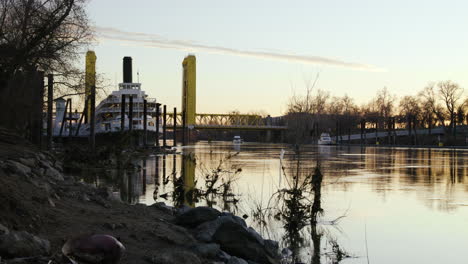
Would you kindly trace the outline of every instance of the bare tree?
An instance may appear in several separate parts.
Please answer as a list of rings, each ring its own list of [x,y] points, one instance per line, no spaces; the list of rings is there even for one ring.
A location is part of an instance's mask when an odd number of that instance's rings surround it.
[[[34,70],[38,70],[55,74],[56,90],[60,96],[64,94],[81,94],[84,88],[82,84],[83,72],[76,68],[76,62],[82,47],[90,42],[93,35],[85,9],[86,0],[1,0],[0,5],[0,87],[6,84],[9,79],[18,72]]]
[[[446,108],[446,112],[450,119],[450,127],[452,130],[455,125],[456,117],[456,113],[455,115],[457,109],[463,105],[458,102],[462,99],[463,89],[459,85],[449,80],[447,81],[442,81],[437,84],[439,95],[443,102]]]
[[[442,125],[445,129],[445,116],[443,108],[440,104],[438,98],[434,83],[430,83],[418,94],[421,99],[422,108],[425,113],[425,116],[431,116],[430,112],[431,114],[435,116],[440,125]]]

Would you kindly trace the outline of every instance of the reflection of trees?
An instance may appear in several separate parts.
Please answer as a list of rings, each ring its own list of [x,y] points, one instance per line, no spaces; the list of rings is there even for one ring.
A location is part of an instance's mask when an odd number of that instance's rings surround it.
[[[305,259],[310,259],[310,264],[320,264],[323,256],[329,256],[330,263],[339,263],[336,253],[340,253],[340,259],[348,256],[339,247],[338,243],[334,240],[328,239],[336,244],[324,246],[329,252],[322,253],[321,239],[327,233],[323,231],[323,226],[319,222],[319,218],[323,213],[323,209],[321,206],[321,192],[323,177],[320,164],[317,161],[313,167],[311,163],[310,155],[303,155],[297,150],[293,161],[286,162],[287,169],[282,168],[282,173],[286,182],[284,187],[280,188],[277,192],[273,194],[268,203],[266,208],[258,206],[252,214],[255,222],[267,229],[266,225],[270,224],[274,221],[281,222],[284,232],[282,239],[284,246],[292,250],[292,259],[284,260],[288,263],[303,263]],[[305,256],[304,253],[308,252],[312,249],[312,256]]]

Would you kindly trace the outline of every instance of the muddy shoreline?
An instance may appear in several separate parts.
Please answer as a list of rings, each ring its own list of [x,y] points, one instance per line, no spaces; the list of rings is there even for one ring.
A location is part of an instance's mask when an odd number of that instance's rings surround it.
[[[212,209],[207,216],[203,208],[173,208],[160,203],[148,206],[142,204],[128,205],[114,199],[107,189],[99,189],[81,182],[63,173],[63,163],[52,154],[41,150],[9,131],[0,129],[0,203],[3,209],[0,214],[0,223],[6,231],[0,232],[0,249],[1,263],[70,263],[61,255],[61,247],[67,239],[84,234],[106,234],[118,238],[127,249],[121,263],[279,263],[277,242],[262,239],[252,228],[247,227],[241,218]],[[45,251],[26,254],[27,250],[11,252],[11,246],[1,247],[7,236],[16,232],[26,232],[50,243],[49,248]],[[236,230],[242,234],[240,240],[233,240],[226,233]],[[180,220],[188,215],[191,220],[190,225]]]

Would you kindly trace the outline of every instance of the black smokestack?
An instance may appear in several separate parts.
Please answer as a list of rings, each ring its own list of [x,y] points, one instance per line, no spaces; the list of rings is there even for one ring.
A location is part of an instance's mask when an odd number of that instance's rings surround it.
[[[124,57],[123,60],[123,82],[126,83],[132,83],[132,58],[130,57]]]

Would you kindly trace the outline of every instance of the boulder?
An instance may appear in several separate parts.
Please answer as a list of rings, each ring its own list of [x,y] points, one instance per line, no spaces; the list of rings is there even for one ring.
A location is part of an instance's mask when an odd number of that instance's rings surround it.
[[[36,165],[36,160],[33,158],[20,158],[19,161],[21,163],[24,165],[29,166],[27,167],[34,168]]]
[[[266,250],[270,255],[276,257],[274,258],[279,258],[279,244],[277,241],[271,240],[266,239],[265,241],[264,239],[264,245]]]
[[[50,244],[48,240],[42,239],[27,232],[23,231],[18,232],[10,231],[0,235],[0,255],[10,258],[19,257],[28,257],[44,255],[48,255],[50,251]]]
[[[269,254],[265,248],[252,233],[242,226],[234,222],[227,221],[221,224],[217,229],[213,237],[213,240],[220,245],[222,250],[233,256],[236,256],[248,260],[264,264],[278,264],[278,259]]]
[[[18,162],[12,160],[8,160],[6,163],[6,166],[8,170],[12,172],[21,176],[28,176],[31,172],[31,168]]]
[[[165,204],[164,202],[159,202],[152,204],[150,207],[159,209],[160,210],[170,215],[173,215],[174,211],[174,208]]]
[[[248,264],[248,262],[241,258],[233,257],[231,257],[227,263],[228,264]]]
[[[9,232],[8,228],[1,224],[0,225],[0,236],[8,234]]]
[[[176,218],[176,223],[183,226],[191,227],[195,227],[205,222],[214,220],[215,219],[220,215],[219,211],[213,208],[207,207],[197,207],[189,210],[184,213],[183,213]]]
[[[221,215],[221,216],[225,216],[230,217],[236,222],[244,227],[247,227],[247,225],[244,219],[235,215],[231,213],[225,212],[224,211]]]
[[[44,174],[45,174],[46,177],[59,181],[63,181],[64,180],[63,176],[59,171],[52,167],[47,167]]]
[[[250,227],[247,229],[252,236],[256,238],[258,242],[262,245],[264,245],[264,240],[260,234],[254,229],[251,227]]]
[[[220,247],[218,244],[214,243],[203,243],[201,244],[196,244],[196,245],[192,247],[192,250],[198,254],[196,255],[200,255],[207,258],[214,258],[218,255],[220,251]]]
[[[227,214],[223,213],[222,216],[221,216],[214,220],[203,223],[198,226],[197,227],[195,231],[195,236],[197,240],[204,242],[212,242],[213,240],[213,236],[221,224],[227,222],[231,222],[235,224],[239,225],[243,227],[246,227],[245,221],[241,218],[235,216],[231,214]]]
[[[225,263],[227,263],[231,257],[230,255],[225,252],[221,250],[219,250],[217,257],[219,259]]]

